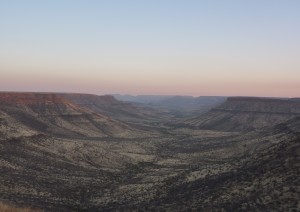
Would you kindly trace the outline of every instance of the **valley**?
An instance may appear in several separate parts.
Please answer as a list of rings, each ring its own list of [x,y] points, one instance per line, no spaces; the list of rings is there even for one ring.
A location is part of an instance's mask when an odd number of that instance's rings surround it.
[[[180,113],[165,102],[172,101],[171,105],[184,104],[181,98],[166,100],[160,106],[131,101],[121,101],[111,96],[101,96],[86,94],[48,93],[15,93],[1,92],[0,100],[0,201],[19,207],[30,207],[38,210],[55,211],[211,211],[297,211],[300,207],[300,169],[299,165],[300,145],[300,103],[295,99],[284,99],[237,97],[214,99],[201,98],[205,102],[195,104],[191,107],[181,106]],[[194,110],[196,104],[198,109]]]

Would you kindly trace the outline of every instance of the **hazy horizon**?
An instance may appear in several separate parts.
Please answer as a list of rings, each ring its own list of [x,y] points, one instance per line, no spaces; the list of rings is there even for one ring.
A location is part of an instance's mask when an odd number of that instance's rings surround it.
[[[62,92],[102,94],[163,95],[216,96],[299,97],[300,83],[300,17],[299,13],[300,2],[295,0],[239,1],[235,0],[221,1],[153,1],[145,2],[133,0],[126,2],[115,0],[107,2],[101,1],[66,0],[40,1],[31,0],[27,1],[13,0],[0,3],[0,91],[37,92]]]

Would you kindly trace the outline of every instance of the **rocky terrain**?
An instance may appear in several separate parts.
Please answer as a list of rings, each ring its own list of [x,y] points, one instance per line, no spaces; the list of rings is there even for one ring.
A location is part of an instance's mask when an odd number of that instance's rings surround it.
[[[20,207],[27,207],[49,211],[135,211],[270,211],[298,211],[300,207],[299,175],[300,133],[300,108],[299,101],[292,99],[231,98],[224,103],[204,114],[193,118],[179,118],[158,109],[145,107],[117,100],[110,96],[100,96],[84,94],[14,93],[0,93],[0,201]]]

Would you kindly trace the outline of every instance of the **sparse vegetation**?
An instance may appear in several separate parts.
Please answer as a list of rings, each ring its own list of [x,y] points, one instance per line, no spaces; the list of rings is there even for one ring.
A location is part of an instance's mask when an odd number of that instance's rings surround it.
[[[65,113],[74,112],[74,107],[60,110],[52,105],[37,109],[32,106],[21,107],[2,103],[0,107],[1,122],[0,153],[0,200],[14,205],[29,206],[49,211],[77,211],[81,210],[114,211],[134,210],[149,211],[185,211],[189,210],[212,211],[260,211],[273,210],[288,211],[299,210],[299,169],[298,165],[300,137],[300,118],[295,118],[277,125],[253,131],[226,132],[169,125],[172,115],[165,121],[160,117],[153,116],[144,122],[145,115],[137,116],[123,124],[125,115],[123,110],[122,121],[105,118],[102,120],[109,120],[109,124],[105,125],[102,136],[95,136],[95,126],[101,128],[101,124],[92,117],[92,113],[79,119],[70,117]],[[79,133],[72,127],[78,124],[85,125],[85,133]],[[111,136],[116,128],[117,124],[117,132],[124,127],[127,133]],[[21,122],[12,110],[25,115]],[[38,127],[34,120],[38,120],[48,127]],[[48,116],[41,118],[40,110],[47,111]],[[10,210],[8,206],[2,204],[0,211]],[[57,129],[64,131],[67,134],[54,133]],[[84,111],[77,106],[76,110]],[[69,107],[67,103],[62,107]],[[159,126],[152,124],[159,122]]]

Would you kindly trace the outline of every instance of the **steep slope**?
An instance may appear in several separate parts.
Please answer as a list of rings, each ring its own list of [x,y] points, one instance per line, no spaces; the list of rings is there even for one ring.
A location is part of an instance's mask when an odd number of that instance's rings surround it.
[[[194,163],[194,169],[187,170],[185,174],[173,178],[168,181],[161,188],[159,197],[147,203],[145,202],[138,206],[146,210],[180,211],[185,211],[189,210],[202,211],[268,211],[272,210],[281,211],[298,211],[300,206],[300,192],[299,187],[300,181],[299,177],[300,173],[299,163],[300,153],[300,118],[294,118],[292,120],[258,132],[243,136],[243,138],[236,138],[234,144],[241,142],[245,149],[250,148],[244,145],[249,141],[257,140],[256,144],[256,149],[252,153],[239,156],[235,154],[227,157],[231,159],[221,164],[221,171],[208,166],[205,167],[201,165],[198,167]],[[207,169],[211,169],[204,176],[200,173]],[[194,176],[196,172],[199,176],[191,180],[189,176]],[[232,144],[225,141],[230,149]],[[223,167],[230,167],[224,171]],[[250,146],[254,144],[249,143]]]
[[[4,140],[0,140],[0,153],[1,157],[0,162],[0,200],[13,203],[22,206],[31,206],[34,208],[39,208],[43,211],[80,211],[79,207],[85,208],[86,201],[82,198],[91,198],[89,194],[97,194],[102,195],[110,190],[107,189],[114,187],[112,185],[119,178],[116,172],[121,168],[132,162],[131,158],[118,153],[118,149],[122,149],[122,138],[117,145],[106,138],[95,140],[91,140],[55,138],[42,135],[15,138]],[[131,145],[132,149],[135,146]]]
[[[185,121],[184,124],[198,128],[203,129],[207,129],[225,131],[246,131],[258,129],[264,127],[272,126],[283,122],[295,117],[300,116],[300,102],[295,101],[292,99],[282,99],[260,98],[236,97],[228,98],[226,102],[205,114]]]
[[[50,93],[0,93],[0,109],[2,134],[12,135],[15,130],[15,134],[22,133],[25,135],[35,134],[32,132],[41,133],[47,133],[52,135],[69,136],[88,136],[92,137],[103,136],[114,136],[129,135],[135,130],[125,124],[110,118],[106,116],[75,104],[59,95]]]
[[[150,108],[147,108],[134,104],[120,101],[109,95],[100,96],[91,94],[58,94],[61,96],[76,104],[81,106],[106,115],[115,119],[127,122],[139,122],[137,123],[156,121],[162,118],[162,114],[161,111],[154,110]]]

